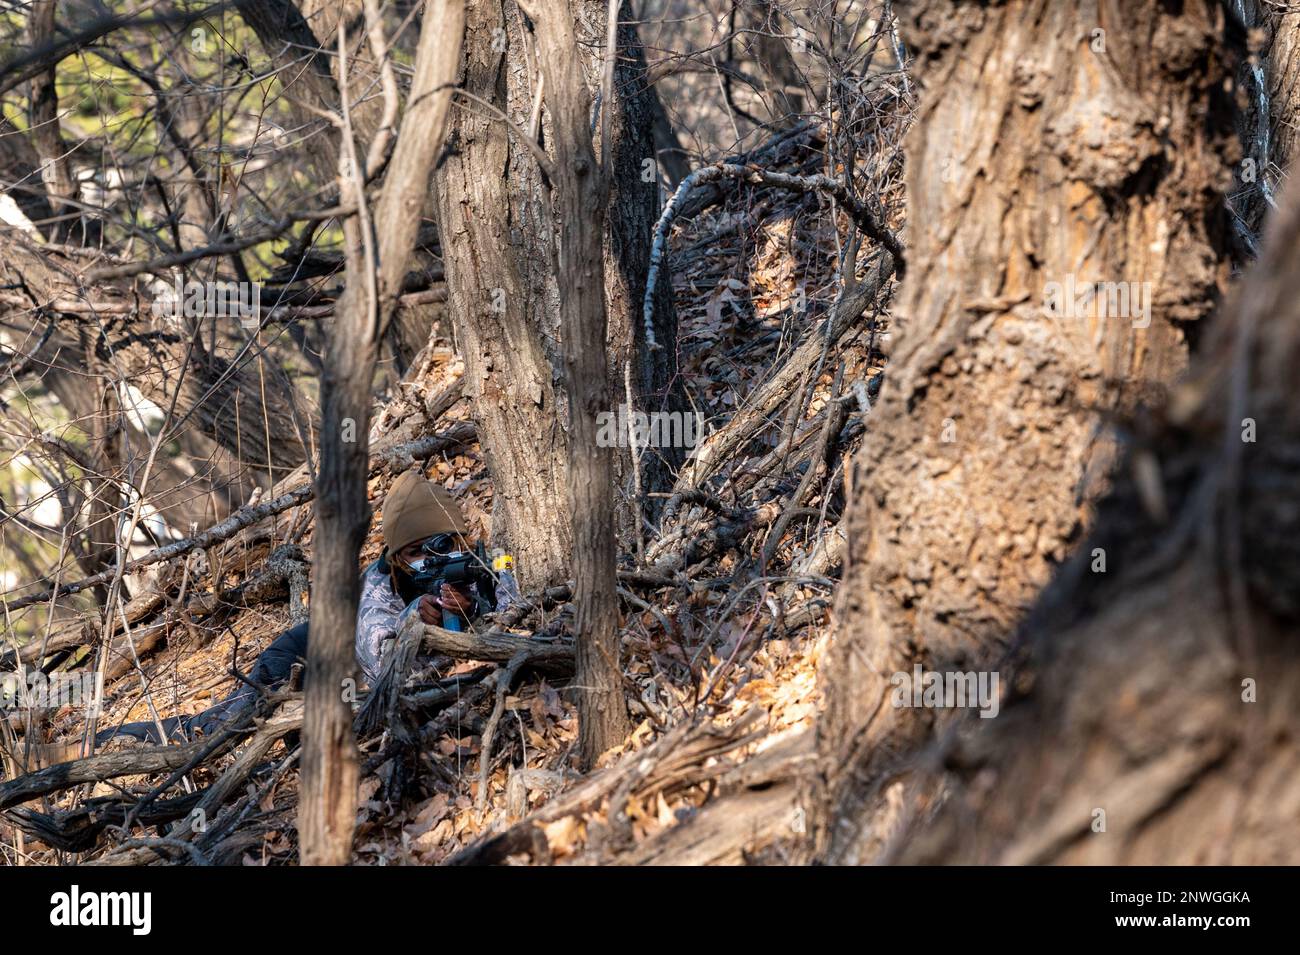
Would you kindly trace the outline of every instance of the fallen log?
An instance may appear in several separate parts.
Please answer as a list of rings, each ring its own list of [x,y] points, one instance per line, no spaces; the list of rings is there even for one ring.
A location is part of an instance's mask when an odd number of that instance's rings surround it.
[[[180,769],[210,746],[210,741],[201,740],[183,745],[136,748],[92,756],[57,764],[0,784],[0,809],[5,809],[23,802],[83,783],[97,782],[128,775],[144,775]]]
[[[93,799],[72,809],[43,813],[22,806],[4,812],[4,818],[29,836],[61,851],[82,852],[94,848],[100,834],[107,828],[124,825],[135,804],[115,797]],[[137,815],[136,822],[144,826],[160,825],[189,815],[203,796],[202,790],[165,800],[160,800]]]
[[[15,778],[0,785],[0,811],[34,798],[84,783],[97,782],[128,775],[147,775],[170,771],[172,775],[137,805],[137,811],[142,811],[159,795],[197,765],[227,753],[244,737],[258,731],[278,718],[276,711],[285,698],[280,695],[247,704],[227,717],[224,725],[211,736],[184,744],[138,747],[61,762]]]
[[[575,646],[569,641],[546,641],[531,635],[522,635],[501,631],[453,631],[425,624],[413,615],[397,633],[395,645],[386,655],[380,677],[355,719],[355,729],[363,736],[376,732],[384,724],[399,737],[406,738],[411,730],[400,717],[399,706],[406,679],[419,653],[445,655],[461,661],[476,661],[505,665],[522,656],[527,665],[552,675],[567,676],[574,672]]]
[[[567,640],[545,640],[536,636],[515,634],[502,631],[460,632],[425,625],[421,646],[426,653],[447,655],[459,660],[480,661],[506,665],[518,654],[524,654],[530,667],[556,676],[567,676],[573,673],[575,649],[574,644]]]
[[[615,855],[610,862],[621,866],[654,865],[674,866],[743,865],[750,853],[792,833],[799,817],[797,785],[789,781],[740,791],[708,804],[687,820],[625,853]]]
[[[804,815],[799,806],[801,776],[811,768],[816,757],[810,730],[797,730],[718,779],[718,793],[701,808],[676,825],[608,861],[618,865],[709,865],[744,864],[753,852],[784,839],[807,837]]]

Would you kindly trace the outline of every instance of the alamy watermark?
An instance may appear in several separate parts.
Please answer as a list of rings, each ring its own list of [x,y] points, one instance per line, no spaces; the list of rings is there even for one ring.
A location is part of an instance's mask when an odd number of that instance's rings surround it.
[[[107,891],[81,890],[79,884],[73,884],[67,892],[56,892],[51,895],[49,921],[52,926],[61,927],[96,926],[116,926],[129,927],[135,936],[150,935],[152,896],[150,891]]]
[[[979,708],[981,718],[997,717],[1000,708],[999,689],[999,675],[997,671],[948,672],[926,671],[917,663],[912,672],[898,671],[889,679],[894,688],[891,695],[891,704],[897,708]]]
[[[90,672],[67,673],[59,672],[49,674],[37,670],[0,673],[0,710],[60,708],[66,706],[84,708],[92,712],[98,712],[97,674]]]
[[[1052,281],[1045,283],[1043,291],[1043,313],[1046,318],[1082,319],[1087,318],[1129,320],[1134,328],[1145,329],[1151,324],[1152,282],[1112,281],[1079,281],[1073,273],[1067,273],[1062,281]]]
[[[154,318],[173,317],[236,317],[245,328],[254,329],[259,325],[261,316],[261,285],[257,282],[213,281],[202,282],[191,280],[182,282],[178,275],[171,286],[162,285],[150,307]]]
[[[597,444],[601,447],[628,447],[634,437],[636,448],[694,448],[702,435],[702,415],[695,412],[644,412],[629,408],[626,404],[621,404],[615,412],[602,412],[597,415]]]

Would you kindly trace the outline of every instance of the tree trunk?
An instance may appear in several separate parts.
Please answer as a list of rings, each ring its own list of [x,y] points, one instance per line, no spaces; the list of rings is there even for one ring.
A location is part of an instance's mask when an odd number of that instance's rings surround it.
[[[318,472],[313,593],[305,696],[303,762],[299,816],[300,853],[303,864],[344,864],[350,861],[357,803],[358,759],[347,690],[356,673],[354,642],[359,596],[358,555],[371,518],[366,486],[372,384],[379,345],[393,313],[419,227],[418,212],[426,201],[431,171],[442,147],[450,94],[445,88],[454,76],[461,45],[462,0],[429,0],[424,11],[411,95],[373,221],[367,212],[359,158],[344,99],[345,148],[341,151],[340,196],[349,196],[359,211],[344,224],[348,276],[325,365],[320,467]],[[388,55],[372,41],[371,50],[377,69]],[[377,30],[377,5],[367,4],[367,21]],[[340,45],[344,47],[344,27],[340,27]]]
[[[970,721],[930,764],[950,771],[920,783],[943,787],[945,798],[932,819],[920,813],[897,839],[897,858],[908,862],[1163,865],[1293,865],[1300,860],[1300,807],[1293,790],[1300,767],[1300,663],[1294,639],[1300,607],[1300,526],[1291,490],[1300,485],[1300,416],[1294,398],[1294,372],[1300,359],[1300,200],[1292,191],[1268,231],[1263,257],[1215,328],[1197,374],[1176,392],[1169,417],[1133,446],[1079,564],[1096,548],[1108,554],[1108,573],[1066,572],[1044,594],[1028,644],[1028,662],[1014,677],[1018,692],[998,719]],[[1169,516],[1150,513],[1150,473]]]
[[[362,226],[353,218],[345,222],[345,241],[349,248],[349,281],[339,304],[334,335],[330,338],[321,385],[322,415],[319,468],[316,478],[316,517],[308,655],[305,681],[303,757],[298,822],[302,865],[344,865],[350,861],[355,820],[359,765],[346,686],[356,675],[354,638],[360,589],[356,559],[370,522],[371,511],[365,491],[372,376],[378,348],[377,301],[367,303],[364,275],[352,269],[352,258],[359,256]]]
[[[40,169],[55,220],[52,225],[52,236],[60,240],[66,239],[70,233],[72,224],[79,215],[66,201],[77,197],[59,124],[55,66],[51,65],[49,69],[31,79],[29,118],[30,136],[40,157]],[[32,6],[28,24],[28,40],[33,48],[38,48],[54,39],[57,2],[53,0],[37,0]]]
[[[559,296],[550,267],[553,238],[549,212],[541,200],[540,176],[536,160],[502,122],[478,104],[459,100],[451,116],[447,152],[435,177],[436,210],[457,345],[466,362],[465,387],[493,484],[493,539],[512,548],[521,583],[530,588],[567,579],[572,540],[567,503],[567,449],[558,387]],[[523,25],[515,6],[493,1],[473,4],[467,11],[462,89],[504,110],[517,125],[528,126],[533,94],[523,62]]]
[[[551,187],[555,218],[562,230],[555,271],[561,293],[564,383],[569,410],[568,506],[572,519],[574,547],[572,557],[577,640],[576,669],[580,762],[585,770],[593,766],[601,754],[623,742],[629,727],[622,685],[613,493],[613,449],[597,446],[598,416],[610,408],[609,372],[606,355],[606,294],[610,278],[606,275],[604,211],[610,184],[619,171],[610,142],[602,145],[606,163],[597,162],[589,122],[591,99],[577,58],[568,0],[543,0],[538,4],[536,27],[538,58],[545,84],[555,174]]]
[[[642,304],[649,268],[654,226],[662,207],[656,166],[655,123],[663,110],[654,87],[647,85],[647,65],[640,39],[624,3],[618,35],[618,49],[610,123],[612,168],[609,174],[610,192],[605,204],[605,282],[612,407],[625,403],[629,365],[633,406],[638,412],[681,412],[686,407],[677,373],[677,322],[668,269],[659,270],[654,311],[655,340],[667,346],[653,351],[646,347]],[[634,461],[630,448],[613,455],[620,495],[617,521],[622,534],[635,533],[638,508],[645,519],[652,519],[662,499],[644,498],[645,493],[668,488],[685,457],[683,448],[640,449],[640,485],[643,501],[632,500],[638,483],[633,476]],[[600,0],[586,0],[586,22],[595,27],[591,35],[578,38],[595,50],[604,47],[608,5]]]
[[[561,381],[562,300],[570,291],[556,284],[556,228],[536,158],[519,136],[479,102],[461,100],[453,113],[448,152],[436,175],[437,212],[457,344],[466,361],[465,382],[494,487],[494,539],[514,551],[521,583],[529,589],[563,581],[571,575],[572,532],[567,501],[569,415]],[[644,402],[661,402],[673,378],[669,355],[658,355],[659,365],[636,359],[632,338],[640,331],[638,298],[644,285],[656,199],[654,183],[640,180],[641,162],[654,157],[645,88],[635,73],[640,49],[629,45],[631,59],[618,68],[610,139],[618,171],[607,218],[612,232],[606,246],[607,309],[614,394],[623,394],[623,362],[633,359],[633,388]],[[517,128],[528,134],[535,95],[530,34],[514,5],[488,1],[469,10],[461,89],[503,111]],[[667,302],[661,311],[664,341],[675,341],[675,322]],[[586,19],[593,25],[604,20],[594,3]],[[650,468],[643,490],[659,479]],[[591,209],[582,218],[594,222]]]
[[[1291,10],[1281,11],[1269,6],[1264,12],[1270,26],[1271,43],[1267,53],[1268,99],[1270,105],[1269,160],[1278,167],[1277,171],[1264,170],[1270,182],[1281,180],[1295,153],[1294,145],[1297,127],[1300,122],[1300,11]]]
[[[1185,329],[1199,321],[1222,296],[1228,229],[1221,200],[1237,155],[1222,11],[1209,4],[1181,9],[1111,3],[1012,2],[990,7],[931,0],[900,10],[923,90],[918,123],[908,136],[908,271],[895,317],[886,385],[872,419],[872,437],[851,475],[853,502],[848,513],[849,564],[839,600],[840,626],[826,664],[827,711],[817,739],[824,773],[815,787],[817,851],[826,862],[858,862],[877,858],[893,826],[886,789],[900,763],[930,732],[932,712],[890,706],[890,676],[920,663],[931,670],[987,667],[1014,634],[1031,602],[1089,525],[1093,503],[1105,488],[1114,455],[1113,417],[1159,396],[1186,361]],[[1098,282],[1131,283],[1129,304],[1100,295],[1106,315],[1064,295]]]

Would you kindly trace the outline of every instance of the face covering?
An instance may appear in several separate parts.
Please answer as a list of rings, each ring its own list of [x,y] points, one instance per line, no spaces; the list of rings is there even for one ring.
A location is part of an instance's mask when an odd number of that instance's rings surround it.
[[[392,561],[389,566],[395,590],[405,603],[409,604],[418,599],[426,592],[414,583],[410,575],[397,561]]]

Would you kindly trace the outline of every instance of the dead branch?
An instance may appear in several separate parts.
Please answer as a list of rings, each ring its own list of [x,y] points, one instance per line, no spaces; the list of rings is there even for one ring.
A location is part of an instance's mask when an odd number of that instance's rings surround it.
[[[860,230],[888,252],[892,267],[902,279],[905,271],[903,248],[898,239],[866,205],[849,191],[845,184],[824,174],[797,176],[766,170],[754,164],[738,165],[719,163],[696,170],[684,179],[667,203],[656,226],[643,302],[643,320],[647,345],[652,349],[663,347],[655,341],[653,316],[656,284],[660,267],[667,250],[668,237],[679,206],[687,194],[698,185],[728,177],[805,193],[819,192],[833,196],[845,209]]]
[[[441,653],[459,660],[482,661],[506,665],[520,653],[527,655],[527,665],[542,672],[560,676],[572,675],[574,660],[574,645],[569,641],[545,641],[539,637],[515,634],[502,631],[490,631],[477,633],[450,631],[437,626],[424,625],[422,646],[424,651],[431,654]]]
[[[894,262],[890,253],[883,253],[868,277],[847,290],[832,307],[830,314],[817,328],[811,330],[780,370],[747,400],[745,410],[739,412],[722,428],[711,434],[699,445],[679,475],[674,491],[700,487],[724,460],[729,459],[743,444],[767,426],[770,416],[787,401],[806,370],[814,365],[828,342],[833,345],[843,337],[877,298],[893,274]]]
[[[194,757],[204,752],[210,741],[201,740],[183,745],[133,748],[84,758],[54,765],[0,784],[0,809],[5,809],[29,800],[84,783],[97,782],[128,775],[142,775],[175,770],[188,765]]]
[[[102,832],[109,828],[123,826],[135,804],[116,797],[98,797],[71,809],[43,813],[27,807],[17,807],[4,812],[4,818],[30,836],[62,851],[83,852],[93,848]],[[156,826],[171,822],[190,814],[203,796],[202,790],[155,803],[137,815],[136,820],[141,826]]]
[[[791,164],[801,168],[810,160],[817,162],[824,161],[825,129],[819,122],[810,119],[800,122],[768,139],[751,151],[729,158],[731,164],[743,166],[753,164],[766,168],[784,167]],[[698,185],[678,206],[677,220],[693,218],[709,208],[723,201],[728,196],[728,188],[735,180],[720,179],[713,182]],[[725,68],[725,64],[717,64]]]
[[[159,547],[140,557],[127,562],[121,573],[132,573],[150,565],[181,556],[197,549],[207,549],[230,538],[239,532],[270,517],[309,502],[315,498],[315,487],[310,484],[304,484],[272,500],[243,508],[199,534]],[[397,462],[430,456],[439,450],[471,440],[475,431],[472,424],[463,421],[445,433],[433,435],[390,449],[369,464],[372,474]],[[117,574],[117,569],[109,569],[98,574],[62,585],[56,588],[23,597],[6,604],[9,612],[56,597],[75,594],[111,581]]]
[[[313,498],[314,490],[308,485],[280,497],[251,507],[242,508],[229,517],[199,534],[157,548],[139,558],[129,561],[121,568],[115,568],[35,594],[20,598],[8,604],[8,610],[12,611],[57,597],[74,594],[111,581],[119,574],[131,573],[156,563],[184,555],[196,549],[206,549],[229,538],[240,531],[269,517],[305,503]]]
[[[232,763],[206,791],[185,823],[175,828],[170,834],[174,838],[188,840],[203,830],[198,827],[200,818],[205,823],[215,816],[216,812],[264,760],[271,747],[281,738],[303,728],[303,706],[301,700],[293,700],[286,703],[259,725],[256,733]]]
[[[703,807],[679,823],[612,860],[616,865],[698,865],[743,864],[752,848],[802,830],[804,820],[799,808],[799,781],[814,765],[814,749],[810,730],[793,731],[751,759],[731,768],[717,779],[717,792]]]
[[[459,632],[425,624],[412,615],[398,633],[393,649],[386,655],[380,677],[356,718],[357,733],[364,735],[376,733],[387,720],[399,736],[405,732],[398,708],[402,689],[418,653],[446,655],[458,660],[480,661],[506,666],[522,655],[526,664],[544,672],[562,676],[570,675],[573,671],[575,651],[572,642],[545,642],[533,636],[515,634],[503,631]]]
[[[817,445],[796,491],[786,504],[781,515],[774,524],[762,548],[759,567],[764,573],[783,535],[803,503],[823,465],[828,465],[827,459],[832,437],[838,433],[848,415],[840,398],[840,392],[843,376],[843,364],[839,364],[831,390],[829,403]]]
[[[517,674],[529,661],[530,650],[521,650],[495,676],[495,687],[496,701],[486,727],[482,734],[479,781],[479,791],[475,806],[481,813],[484,808],[487,800],[488,776],[490,771],[492,750],[496,729],[504,709],[507,694]]]
[[[750,729],[763,713],[761,708],[755,707],[730,727],[709,722],[683,721],[642,751],[625,754],[615,765],[592,776],[573,790],[553,800],[502,833],[482,839],[463,850],[448,861],[448,865],[489,865],[501,863],[507,857],[537,843],[530,831],[565,817],[592,810],[604,799],[614,793],[632,793],[664,784],[681,773],[683,768],[723,754],[760,739],[767,731]]]

